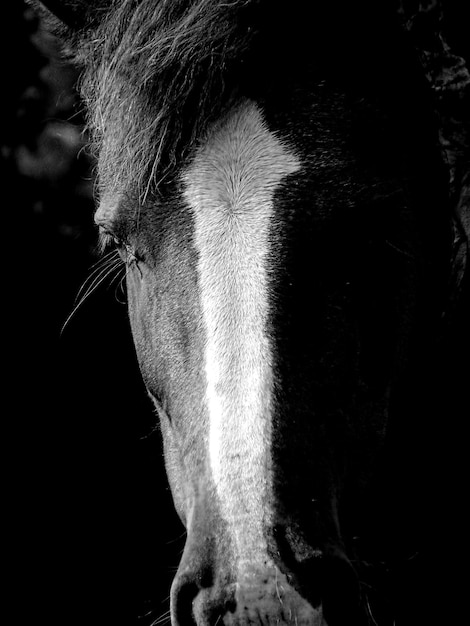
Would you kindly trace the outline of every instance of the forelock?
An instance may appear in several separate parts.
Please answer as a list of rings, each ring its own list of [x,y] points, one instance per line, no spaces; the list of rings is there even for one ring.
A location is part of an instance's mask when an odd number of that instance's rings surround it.
[[[158,187],[159,182],[187,155],[212,120],[217,119],[237,96],[239,67],[252,39],[253,30],[249,25],[248,11],[258,2],[247,0],[123,0],[113,3],[98,24],[79,43],[77,58],[84,66],[81,89],[88,112],[88,123],[92,142],[98,154],[98,169],[100,185],[117,192],[133,187],[142,198],[150,190]]]

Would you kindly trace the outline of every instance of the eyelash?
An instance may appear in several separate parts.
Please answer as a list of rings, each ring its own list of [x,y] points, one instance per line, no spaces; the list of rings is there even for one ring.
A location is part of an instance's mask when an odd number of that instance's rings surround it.
[[[133,263],[137,264],[141,260],[131,246],[108,231],[100,230],[99,237],[99,242],[100,250],[102,254],[111,247],[114,247],[118,252],[123,249],[126,251],[126,258],[122,260],[128,267]]]

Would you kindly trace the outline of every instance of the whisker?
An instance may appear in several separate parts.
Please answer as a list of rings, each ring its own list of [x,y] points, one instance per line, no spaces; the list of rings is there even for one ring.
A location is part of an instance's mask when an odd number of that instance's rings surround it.
[[[375,619],[371,608],[368,596],[367,597],[367,593],[365,596],[365,602],[368,615],[374,626],[379,626],[379,625]]]
[[[97,263],[96,263],[91,267],[92,271],[85,280],[79,290],[75,299],[74,304],[82,297],[83,292],[89,288],[95,279],[99,277],[101,273],[112,267],[122,264],[122,260],[116,250],[113,250]]]
[[[101,265],[110,260],[111,257],[120,258],[119,255],[118,251],[115,249],[111,249],[100,257],[97,262],[93,264],[90,268],[90,269],[94,269],[96,267]]]
[[[90,280],[91,276],[85,282],[80,291],[79,305],[82,300],[87,298],[89,294],[93,292],[105,279],[117,269],[121,268],[121,263],[115,262],[111,263],[100,269],[100,271],[95,273],[92,280]],[[76,297],[75,304],[77,304],[78,297],[77,299]]]
[[[276,594],[281,605],[283,604],[283,599],[282,601],[281,593],[279,588],[278,577],[278,570],[276,566],[275,573],[275,584]]]
[[[401,255],[413,260],[415,260],[415,256],[404,250],[399,247],[390,241],[389,240],[385,240],[385,244]]]
[[[120,304],[126,304],[125,295],[126,297],[126,290],[124,282],[126,279],[128,271],[128,267],[123,265],[121,269],[123,270],[122,273],[118,272],[116,274],[112,279],[109,285],[110,289],[114,284],[115,286],[114,294],[116,301]],[[123,299],[119,299],[119,291],[122,293]]]
[[[126,291],[124,283],[127,278],[128,273],[129,269],[129,266],[125,266],[125,271],[122,275],[119,282],[116,287],[115,292],[115,297],[117,301],[121,304],[125,304],[127,302],[124,300],[119,300],[118,295],[118,290],[122,290],[121,291],[124,297],[126,296]]]
[[[78,300],[76,298],[73,309],[65,321],[59,334],[62,335],[65,329],[77,311],[89,297],[93,293],[97,290],[100,285],[116,272],[119,273],[123,267],[122,262],[113,261],[100,268],[99,272],[96,271],[92,274],[93,278],[91,282],[89,276],[82,286],[79,293],[81,294]]]
[[[159,626],[160,624],[169,623],[171,620],[171,610],[169,609],[162,614],[151,623],[150,626]]]
[[[100,286],[106,279],[114,273],[118,273],[121,268],[120,264],[116,263],[111,266],[104,268],[100,273],[95,276],[91,282],[87,285],[86,289],[82,288],[82,293],[80,294],[80,298],[75,301],[74,306],[80,306],[81,302],[84,300]]]
[[[169,545],[181,540],[184,536],[185,537],[187,531],[185,529],[180,535],[175,538],[170,540],[166,542],[166,545]]]

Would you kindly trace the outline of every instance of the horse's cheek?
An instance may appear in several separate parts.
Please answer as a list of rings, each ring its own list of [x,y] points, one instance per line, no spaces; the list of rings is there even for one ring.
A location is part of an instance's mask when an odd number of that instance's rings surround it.
[[[152,322],[153,318],[152,311],[155,305],[155,295],[152,289],[152,281],[142,270],[132,268],[128,271],[127,278],[128,312],[133,337],[139,362],[144,374],[145,374],[145,364],[148,359],[148,353],[154,342],[154,330]]]
[[[160,397],[167,381],[165,376],[161,376],[164,359],[162,343],[164,339],[161,328],[160,310],[162,303],[157,277],[148,268],[142,268],[128,271],[127,280],[129,318],[137,355],[142,375],[147,389],[153,397]],[[182,433],[177,429],[163,408],[163,403],[159,401],[157,407],[164,448],[164,454],[166,470],[176,510],[183,524],[186,525],[187,517],[188,503],[191,499],[187,486],[190,482],[186,474],[181,452],[182,438]],[[155,356],[160,355],[160,359]]]
[[[182,473],[181,461],[181,457],[177,442],[175,439],[175,432],[168,418],[160,416],[160,424],[164,449],[164,458],[166,471],[175,508],[184,526],[187,524],[187,518],[188,502],[190,499],[185,488],[187,484]]]

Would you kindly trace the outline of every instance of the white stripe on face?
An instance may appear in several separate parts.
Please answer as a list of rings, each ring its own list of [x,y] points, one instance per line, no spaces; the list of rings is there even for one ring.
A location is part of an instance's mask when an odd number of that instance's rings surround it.
[[[209,460],[223,515],[229,527],[241,570],[268,562],[263,526],[269,519],[272,486],[270,464],[272,387],[272,358],[267,326],[269,307],[269,241],[273,215],[273,196],[282,180],[299,169],[300,162],[265,125],[258,107],[253,102],[243,102],[213,129],[207,140],[197,151],[193,161],[184,175],[185,190],[184,196],[193,213],[195,224],[195,244],[199,255],[198,268],[200,295],[206,334],[205,363],[209,420]]]

